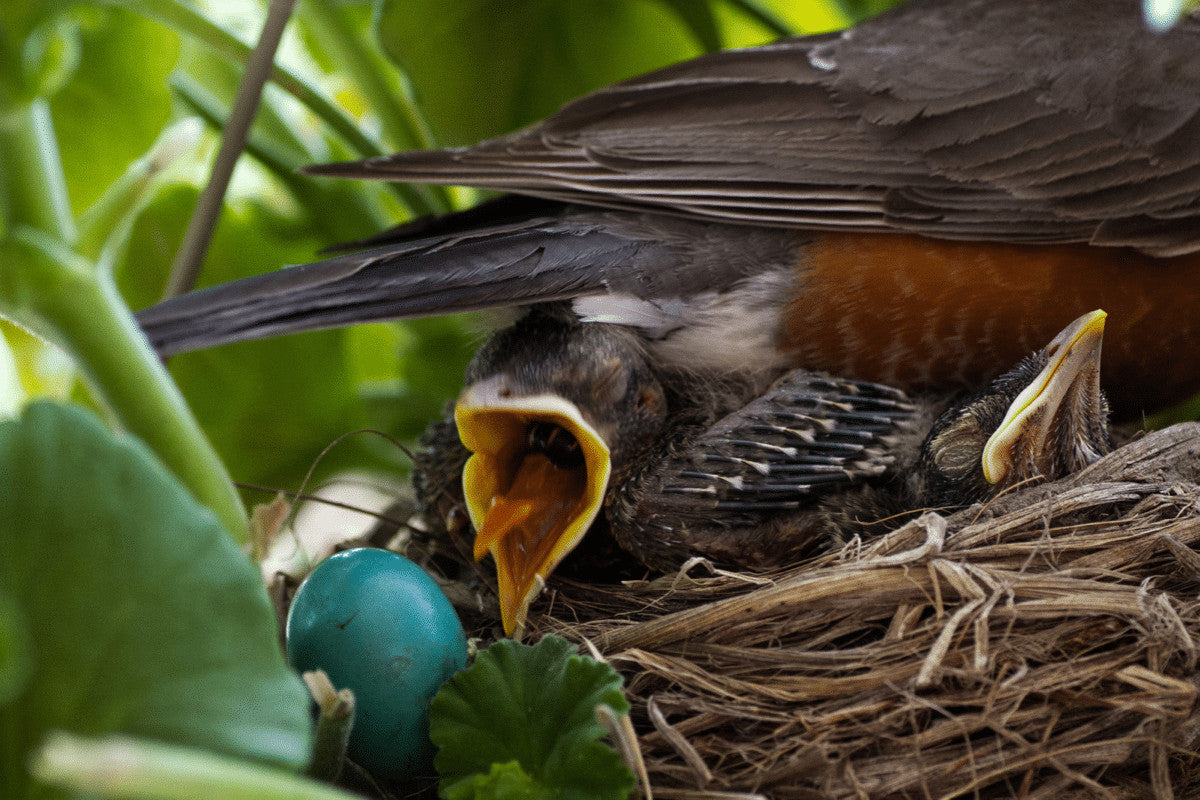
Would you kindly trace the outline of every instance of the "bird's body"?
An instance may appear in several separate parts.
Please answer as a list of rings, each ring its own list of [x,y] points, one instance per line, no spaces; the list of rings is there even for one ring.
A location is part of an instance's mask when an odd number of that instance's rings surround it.
[[[1105,376],[1117,415],[1133,417],[1200,391],[1197,308],[1200,288],[1200,21],[1189,18],[1161,37],[1144,30],[1136,0],[917,0],[843,33],[783,40],[768,46],[713,54],[594,92],[530,128],[466,148],[415,152],[313,169],[321,175],[476,185],[544,198],[513,198],[441,220],[403,226],[365,250],[149,308],[138,318],[162,352],[356,321],[573,299],[583,318],[625,323],[642,333],[662,362],[725,372],[731,364],[772,377],[796,366],[916,388],[965,387],[996,374],[1084,311],[1101,306],[1111,313]]]
[[[1133,250],[1073,244],[1037,246],[946,241],[902,234],[815,233],[701,222],[662,215],[566,207],[546,209],[536,201],[526,217],[462,233],[456,230],[342,256],[185,296],[142,312],[138,318],[164,354],[229,341],[362,321],[547,301],[567,301],[580,319],[626,326],[638,334],[659,366],[718,376],[735,374],[761,388],[790,368],[801,367],[912,390],[946,392],[977,386],[1041,345],[1078,314],[1099,306],[1110,313],[1105,383],[1117,417],[1132,418],[1182,400],[1200,390],[1200,284],[1200,254],[1160,259]]]
[[[1072,245],[1029,247],[995,244],[982,249],[969,244],[895,235],[825,237],[809,249],[805,272],[805,291],[795,294],[783,340],[797,365],[918,390],[976,386],[1043,344],[1071,319],[1092,307],[1108,311],[1103,379],[1115,414],[1127,418],[1180,401],[1196,392],[1200,365],[1200,258],[1193,255],[1161,260],[1128,250]]]

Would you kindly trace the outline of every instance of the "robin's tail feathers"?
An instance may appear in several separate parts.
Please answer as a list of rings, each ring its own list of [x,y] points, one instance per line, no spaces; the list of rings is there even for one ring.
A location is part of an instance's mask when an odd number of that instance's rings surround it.
[[[136,318],[160,355],[168,355],[231,342],[373,321],[450,313],[557,300],[601,290],[616,271],[650,267],[664,246],[617,233],[568,215],[542,216],[393,243],[241,280],[172,299],[141,311]]]

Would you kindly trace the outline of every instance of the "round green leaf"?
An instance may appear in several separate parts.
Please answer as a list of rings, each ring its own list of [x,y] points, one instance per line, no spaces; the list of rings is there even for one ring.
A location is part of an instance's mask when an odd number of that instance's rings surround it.
[[[492,796],[575,797],[599,800],[623,800],[634,787],[634,778],[615,751],[601,740],[607,731],[596,719],[595,707],[605,704],[618,714],[629,713],[619,674],[609,665],[574,653],[574,647],[559,637],[547,636],[534,647],[503,639],[481,653],[472,665],[452,678],[432,700],[430,715],[430,738],[439,749],[434,764],[441,777],[439,792],[449,800],[466,800]],[[492,766],[516,764],[497,773]]]
[[[113,436],[94,416],[80,408],[43,402],[29,405],[20,418],[0,423],[0,593],[11,597],[23,614],[32,639],[33,677],[0,713],[0,784],[22,796],[26,755],[53,728],[91,735],[117,732],[183,744],[298,768],[306,761],[309,743],[307,696],[297,677],[286,666],[278,643],[276,622],[257,571],[206,509],[199,505],[138,440]]]
[[[58,0],[5,0],[0,6],[0,107],[16,104],[28,103],[46,83],[45,78],[63,63],[58,58],[63,54],[46,52],[44,39],[48,27],[53,27],[66,4]]]

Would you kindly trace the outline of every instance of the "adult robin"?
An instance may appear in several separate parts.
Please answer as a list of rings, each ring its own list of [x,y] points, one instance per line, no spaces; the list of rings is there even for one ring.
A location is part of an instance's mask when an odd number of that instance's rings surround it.
[[[545,580],[590,531],[603,527],[644,565],[666,570],[698,554],[725,565],[759,568],[787,564],[834,538],[878,532],[917,508],[972,503],[1031,480],[1056,479],[1083,467],[1110,451],[1107,404],[1100,387],[1100,354],[1106,314],[1093,310],[1071,323],[1043,348],[965,399],[934,395],[911,396],[891,387],[795,369],[756,398],[741,384],[697,386],[695,376],[675,375],[651,367],[640,340],[619,326],[582,323],[560,309],[538,309],[488,343],[473,360],[452,420],[432,429],[415,478],[422,505],[444,524],[462,501],[477,531],[473,555],[495,558],[502,620],[507,634],[515,632]]]
[[[795,365],[913,389],[977,385],[1046,341],[1076,315],[1095,307],[1111,313],[1104,375],[1115,415],[1127,418],[1181,399],[1200,389],[1200,316],[1200,22],[1190,17],[1162,36],[1144,30],[1137,0],[916,0],[843,33],[786,39],[771,45],[704,56],[585,96],[532,127],[467,148],[417,152],[311,169],[315,174],[470,185],[521,192],[461,214],[399,227],[366,250],[200,292],[143,311],[138,319],[161,352],[170,353],[239,339],[379,319],[567,299],[581,319],[626,325],[640,336],[658,363],[717,374],[739,371],[767,381]]]

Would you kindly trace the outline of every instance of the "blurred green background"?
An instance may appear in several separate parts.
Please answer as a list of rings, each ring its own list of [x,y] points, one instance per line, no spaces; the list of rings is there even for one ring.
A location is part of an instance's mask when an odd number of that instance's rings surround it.
[[[202,286],[317,259],[323,247],[365,236],[412,216],[464,207],[478,198],[471,190],[426,189],[307,178],[294,172],[301,165],[422,147],[468,143],[530,123],[590,89],[713,49],[762,43],[789,32],[815,32],[840,28],[888,3],[809,0],[387,0],[378,3],[299,0],[276,62],[287,72],[268,87],[248,147],[237,168],[200,280]],[[30,176],[11,166],[0,186],[0,237],[12,221],[28,222],[28,207],[59,208],[55,234],[91,258],[110,261],[125,299],[134,310],[157,301],[211,161],[249,48],[262,25],[266,3],[157,0],[87,3],[5,0],[0,10],[0,132],[32,108],[43,127],[41,167]],[[458,391],[464,366],[484,334],[477,320],[451,316],[399,324],[377,324],[224,347],[172,358],[170,370],[236,481],[294,490],[319,458],[318,477],[352,468],[395,479],[406,473],[409,459],[383,436],[350,435],[320,457],[326,447],[348,432],[369,428],[411,442]],[[36,395],[94,402],[69,357],[28,333],[1,323],[12,357],[0,351],[0,411]],[[252,490],[244,498],[259,503],[269,496]]]

